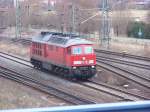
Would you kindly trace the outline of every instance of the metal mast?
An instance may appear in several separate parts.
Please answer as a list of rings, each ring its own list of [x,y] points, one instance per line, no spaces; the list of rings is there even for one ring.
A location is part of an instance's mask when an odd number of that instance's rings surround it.
[[[72,26],[71,24],[72,29],[71,27],[72,31],[70,32],[75,33],[76,33],[76,22],[75,18],[76,18],[75,5],[74,1],[72,1],[72,24],[71,22]]]
[[[16,38],[21,38],[21,12],[20,7],[19,0],[16,0],[16,36],[15,34]]]
[[[100,40],[101,38],[101,43],[102,47],[109,49],[110,34],[110,25],[109,10],[109,6],[108,1],[110,0],[102,0],[102,27],[100,33],[101,31]]]

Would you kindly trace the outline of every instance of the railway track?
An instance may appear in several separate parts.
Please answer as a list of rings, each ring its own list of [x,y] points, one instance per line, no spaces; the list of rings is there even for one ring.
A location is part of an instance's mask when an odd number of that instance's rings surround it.
[[[10,54],[4,52],[0,52],[0,57],[2,57],[9,60],[16,62],[29,67],[33,67],[30,63],[30,61],[26,59],[24,59],[20,57]]]
[[[110,87],[110,86],[103,83],[99,83],[101,84],[91,81],[89,82],[83,82],[85,83],[80,82],[79,84],[86,87],[99,91],[103,92],[110,95],[120,98],[123,100],[133,101],[134,99],[134,101],[141,100],[146,100],[150,98],[148,98],[143,96],[137,95],[139,94],[134,94],[126,91],[122,89],[119,89],[114,87]],[[20,64],[20,61],[19,60],[29,62],[23,59],[19,58],[18,58],[15,56],[12,57],[15,58],[19,59],[18,61]],[[11,57],[11,55],[8,55],[9,56],[10,56],[9,58],[7,57],[7,59],[9,59]],[[32,67],[33,66],[29,66],[28,63],[26,66]],[[7,54],[5,52],[5,55],[7,55]],[[77,83],[79,82],[74,82]],[[14,58],[13,60],[15,60]],[[22,61],[21,63],[23,63]]]
[[[48,94],[53,95],[63,100],[72,104],[78,105],[89,104],[94,104],[94,102],[86,100],[86,99],[81,98],[74,95],[72,95],[61,90],[54,88],[56,87],[49,86],[38,80],[34,79],[28,76],[30,75],[26,74],[22,74],[21,72],[21,74],[13,70],[0,66],[0,76],[4,77],[23,84],[34,88],[39,90]]]
[[[109,62],[117,63],[130,66],[141,68],[143,69],[150,70],[150,65],[146,64],[137,63],[135,62],[127,61],[120,59],[113,58],[101,56],[97,56],[97,59],[100,60],[101,60]]]
[[[97,62],[98,62],[97,64],[98,66],[103,68],[114,73],[119,75],[120,76],[136,83],[146,88],[150,89],[150,78],[146,76],[144,76],[138,73],[133,72],[133,71],[122,68],[114,64],[115,63],[117,63],[130,66],[137,67],[137,69],[140,68],[147,70],[150,70],[150,65],[147,63],[148,64],[134,62],[130,61],[122,60],[125,58],[130,58],[141,60],[145,62],[148,62],[150,61],[150,58],[146,57],[139,56],[127,54],[114,52],[110,51],[100,50],[96,50],[97,54]],[[121,56],[122,59],[112,58],[113,57],[108,57],[107,54],[110,55],[108,54],[116,56]],[[106,54],[106,56],[100,55],[99,56],[99,52],[100,54],[102,53]]]
[[[141,75],[137,74],[134,73],[127,70],[125,70],[121,68],[115,66],[104,61],[97,59],[97,63],[98,62],[103,64],[96,64],[99,66],[103,68],[113,72],[119,74],[125,78],[129,79],[131,78],[125,75],[121,75],[121,73],[116,71],[119,71],[117,70],[123,71],[124,74],[124,72],[132,75],[133,76],[138,77],[136,78],[143,80],[141,81],[145,81],[149,83],[147,85],[146,83],[146,88],[148,86],[149,89],[150,83],[149,85],[150,79],[148,78],[142,77]],[[1,52],[0,51],[0,56],[4,57],[5,58],[16,62],[22,64],[26,66],[33,67],[30,63],[30,61],[26,60],[16,56]],[[25,61],[26,63],[27,64],[24,63]],[[100,65],[104,64],[103,65],[103,66]],[[136,81],[135,81],[133,82],[138,82]],[[140,83],[142,82],[140,81],[139,81]],[[131,79],[133,80],[132,77]],[[21,62],[22,61],[24,62]]]
[[[22,38],[20,39],[13,39],[13,42],[19,42],[23,44],[29,45],[31,42],[31,38],[26,38],[28,39]]]
[[[95,49],[96,53],[101,53],[105,54],[118,56],[123,57],[131,58],[145,61],[150,61],[150,58],[149,57],[141,56],[134,55],[125,53],[122,53],[111,51],[99,49]]]
[[[15,58],[16,56],[13,56],[14,59],[13,59],[10,57],[11,55],[9,55],[9,58],[6,56],[6,59],[9,59],[12,60],[12,61],[15,60]],[[91,102],[98,102],[95,99],[92,99],[90,98],[90,100]],[[20,64],[23,63],[22,61],[24,61],[24,59],[23,60],[21,60],[21,62],[18,60],[18,63],[20,63]],[[122,100],[121,101],[124,99],[122,97],[119,97],[119,99],[122,98]],[[25,66],[32,67],[32,66],[28,66],[28,64]],[[88,87],[86,87],[88,91],[89,88]],[[118,98],[118,96],[115,96],[114,94],[113,96],[114,96]],[[106,93],[106,92],[103,92],[102,90],[101,92]],[[83,96],[84,98],[88,97],[88,96],[85,97]],[[76,82],[73,83],[78,84]],[[107,92],[107,94],[111,95]],[[70,80],[70,82],[73,82]],[[16,60],[15,62],[17,62]],[[84,88],[85,88],[85,85]],[[81,86],[79,85],[79,86]],[[17,58],[18,59],[18,58]],[[20,58],[19,58],[20,59]],[[65,79],[66,80],[66,79]],[[69,81],[69,80],[68,80]],[[92,89],[93,89],[93,88]],[[100,91],[100,90],[99,90]],[[88,98],[89,99],[89,98]],[[120,100],[119,101],[120,101]],[[131,100],[130,101],[131,101]]]
[[[80,82],[79,84],[86,87],[90,88],[94,90],[100,91],[113,96],[119,98],[123,100],[121,101],[132,101],[145,100],[149,100],[150,98],[143,96],[139,96],[141,95],[131,93],[126,91],[122,89],[118,89],[117,87],[112,87],[109,85],[102,83],[98,83],[93,81],[90,81],[86,82]]]
[[[31,43],[31,39],[30,38],[28,39],[20,39],[20,41],[21,43],[29,45]]]
[[[101,60],[97,60],[97,65],[100,67],[112,72],[113,73],[118,74],[118,75],[131,81],[144,87],[148,89],[150,89],[150,79],[146,77],[144,77],[139,74],[137,74],[135,73],[124,69],[109,63]]]
[[[98,87],[102,87],[103,89],[103,87],[107,88],[107,91],[110,92],[111,90],[112,94],[114,94],[112,93],[116,94],[116,95],[121,97],[125,99],[123,100],[129,100],[127,101],[132,100],[133,102],[133,100],[137,101],[138,100],[149,100],[150,98],[148,97],[143,96],[145,95],[140,95],[137,93],[128,92],[127,90],[117,87],[109,85],[105,83],[97,82],[93,80],[89,80],[89,82],[85,84],[87,85],[98,89]]]

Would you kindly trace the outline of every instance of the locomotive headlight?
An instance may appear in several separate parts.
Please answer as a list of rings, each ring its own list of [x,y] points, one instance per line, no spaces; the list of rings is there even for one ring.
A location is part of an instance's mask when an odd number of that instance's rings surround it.
[[[93,64],[94,62],[94,60],[89,60],[89,64]]]
[[[76,69],[76,67],[73,67],[73,69]]]
[[[87,58],[83,57],[81,58],[84,60]]]
[[[95,66],[90,66],[93,68],[95,68]]]

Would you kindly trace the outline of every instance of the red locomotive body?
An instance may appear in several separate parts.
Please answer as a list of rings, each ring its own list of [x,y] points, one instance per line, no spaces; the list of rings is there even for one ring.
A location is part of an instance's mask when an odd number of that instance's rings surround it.
[[[87,79],[93,77],[96,73],[96,56],[92,47],[92,43],[84,39],[82,39],[74,35],[68,34],[57,33],[45,32],[40,32],[42,33],[38,36],[33,38],[30,50],[31,56],[31,63],[37,68],[44,68],[52,71],[59,72],[59,74],[63,74],[66,77],[81,79]]]

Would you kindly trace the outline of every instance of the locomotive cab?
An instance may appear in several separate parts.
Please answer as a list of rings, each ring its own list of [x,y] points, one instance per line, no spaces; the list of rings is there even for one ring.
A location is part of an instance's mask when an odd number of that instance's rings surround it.
[[[72,67],[72,71],[75,76],[76,77],[80,79],[81,79],[81,75],[84,80],[84,78],[87,79],[93,77],[94,74],[95,76],[96,72],[96,56],[94,52],[94,50],[92,46],[93,45],[88,44],[90,45],[78,45],[72,46],[67,49],[68,51],[69,56],[70,54],[70,66]]]

